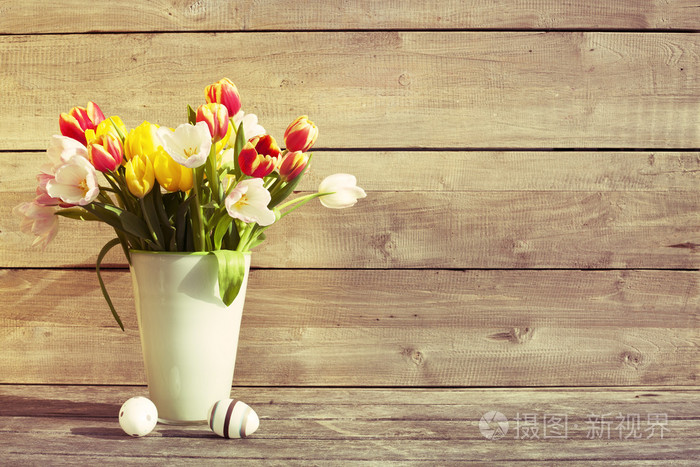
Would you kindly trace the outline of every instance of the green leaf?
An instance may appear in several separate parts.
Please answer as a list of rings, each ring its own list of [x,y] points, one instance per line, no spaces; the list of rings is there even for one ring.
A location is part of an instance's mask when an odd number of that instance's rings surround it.
[[[166,210],[168,219],[174,221],[179,206],[184,193],[180,192],[173,192],[171,193],[166,193],[162,195],[162,198],[165,210]]]
[[[227,250],[214,250],[210,252],[216,256],[218,263],[218,280],[220,296],[225,305],[228,306],[234,301],[238,294],[245,276],[245,256],[242,252]]]
[[[160,186],[156,183],[152,190],[144,197],[140,199],[142,210],[142,214],[156,244],[157,244],[164,249],[167,244],[165,239],[156,207],[155,196],[160,197]],[[159,201],[160,205],[162,209],[162,201]]]
[[[236,132],[236,138],[234,144],[234,161],[237,161],[240,152],[247,141],[245,137],[243,126],[243,122],[241,122]]]
[[[267,208],[272,209],[286,199],[292,193],[303,177],[308,169],[310,165],[311,159],[311,155],[307,164],[304,169],[295,179],[288,183],[284,186],[272,196]]]
[[[197,124],[196,123],[196,112],[188,103],[187,107],[188,117],[188,122],[193,125]]]
[[[96,271],[101,290],[104,297],[108,304],[114,318],[120,327],[123,332],[124,330],[124,326],[111,300],[101,275],[100,268],[102,262],[107,253],[115,246],[121,243],[121,239],[116,238],[104,245],[98,255],[96,265]]]
[[[228,235],[224,237],[225,243],[225,248],[231,250],[236,250],[240,241],[240,237],[238,228],[237,224],[241,221],[234,221],[229,227],[228,231]]]
[[[257,236],[254,240],[250,242],[250,246],[249,247],[251,250],[256,247],[262,243],[266,240],[266,236],[265,233],[261,233],[257,235]]]
[[[130,212],[111,205],[94,202],[83,207],[104,222],[115,228],[142,239],[151,240],[150,232],[144,220]]]
[[[109,119],[122,142],[125,140],[126,136],[121,130],[113,118],[114,117],[109,117]]]
[[[66,208],[56,212],[53,214],[76,220],[87,221],[100,221],[100,218],[93,214],[92,214],[81,208]]]
[[[216,201],[218,203],[220,200],[219,196],[220,192],[220,180],[217,171],[217,158],[214,144],[212,144],[209,154],[205,163],[204,168],[207,178],[208,184],[210,188],[212,197],[212,201]]]
[[[214,230],[214,248],[218,251],[221,247],[221,243],[224,236],[227,232],[233,221],[233,219],[228,214],[224,214],[219,220]]]
[[[177,210],[175,222],[176,230],[176,240],[178,251],[190,251],[187,246],[188,232],[191,233],[191,226],[187,222],[187,214],[190,205],[195,198],[194,194],[180,204]]]
[[[240,178],[242,174],[239,164],[238,160],[240,153],[242,149],[246,143],[247,139],[246,139],[243,127],[243,122],[241,122],[236,132],[236,137],[233,148],[234,149],[233,160],[233,174],[236,179]],[[227,173],[231,173],[230,171]]]

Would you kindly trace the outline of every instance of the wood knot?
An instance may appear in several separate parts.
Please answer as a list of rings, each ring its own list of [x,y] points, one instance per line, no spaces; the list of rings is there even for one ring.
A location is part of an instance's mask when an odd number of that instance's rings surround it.
[[[398,83],[402,86],[407,86],[411,84],[411,80],[409,75],[407,74],[409,73],[402,73],[398,78]]]
[[[628,351],[624,351],[621,355],[621,359],[624,364],[629,366],[635,369],[639,369],[644,363],[644,358],[641,353]]]
[[[404,348],[402,352],[403,357],[407,359],[417,366],[423,366],[425,363],[425,357],[423,353],[418,350],[410,348]]]
[[[394,250],[396,250],[397,246],[390,233],[382,234],[375,235],[371,237],[371,246],[372,246],[381,253],[385,260],[393,259],[394,254]]]
[[[489,336],[489,339],[497,341],[505,341],[510,342],[514,344],[525,344],[531,341],[535,333],[535,329],[530,327],[523,328],[513,328],[509,331],[502,332],[498,332]]]
[[[189,5],[185,12],[187,15],[194,16],[201,16],[205,14],[207,9],[207,6],[203,0],[196,0]]]

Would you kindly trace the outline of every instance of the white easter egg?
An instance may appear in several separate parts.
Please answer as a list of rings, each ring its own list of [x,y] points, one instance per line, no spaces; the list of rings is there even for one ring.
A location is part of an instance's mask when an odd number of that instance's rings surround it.
[[[119,423],[124,432],[131,436],[138,437],[147,435],[153,430],[157,423],[158,417],[157,409],[153,402],[147,398],[142,396],[137,396],[129,399],[121,406],[119,413]]]
[[[220,436],[227,438],[244,438],[257,430],[259,426],[259,417],[253,409],[242,401],[234,399],[223,399],[213,404],[209,411],[207,419],[210,429]]]

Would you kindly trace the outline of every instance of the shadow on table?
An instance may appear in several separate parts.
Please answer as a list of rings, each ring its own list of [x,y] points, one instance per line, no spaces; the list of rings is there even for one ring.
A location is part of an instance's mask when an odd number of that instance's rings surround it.
[[[84,420],[85,425],[97,419],[114,422],[114,427],[96,426],[86,426],[69,428],[72,435],[83,436],[99,439],[124,439],[127,435],[120,429],[118,421],[118,412],[121,404],[73,401],[58,399],[47,399],[19,396],[12,396],[0,395],[0,417],[43,417],[67,420]],[[215,434],[210,431],[206,425],[187,427],[176,427],[158,424],[153,433],[161,437],[186,438],[218,438]]]
[[[50,417],[73,418],[99,418],[112,417],[116,418],[121,404],[73,401],[58,399],[47,399],[19,396],[12,396],[0,395],[0,416]]]

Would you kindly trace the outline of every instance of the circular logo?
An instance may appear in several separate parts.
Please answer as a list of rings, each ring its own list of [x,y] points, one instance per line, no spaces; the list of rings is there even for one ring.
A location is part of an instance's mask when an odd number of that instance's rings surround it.
[[[479,424],[479,428],[483,436],[488,439],[493,440],[502,438],[508,433],[509,423],[507,419],[502,413],[495,411],[489,411],[482,416]]]

